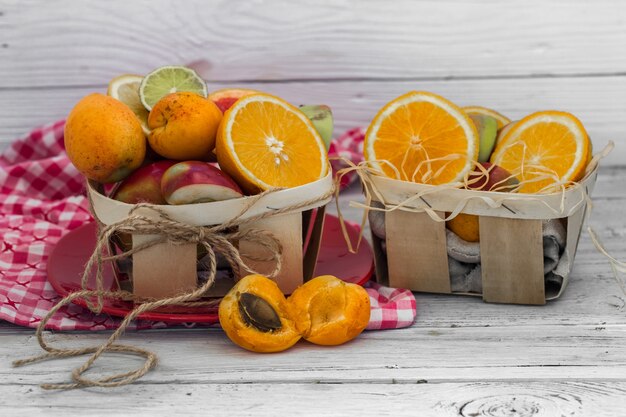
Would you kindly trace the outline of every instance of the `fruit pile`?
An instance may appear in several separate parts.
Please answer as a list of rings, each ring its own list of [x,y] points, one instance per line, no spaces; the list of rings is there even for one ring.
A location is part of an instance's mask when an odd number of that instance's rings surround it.
[[[260,275],[249,275],[238,282],[223,299],[219,307],[219,318],[221,326],[232,341],[245,349],[257,352],[276,352],[286,350],[295,344],[301,338],[318,345],[339,345],[351,340],[358,336],[367,326],[370,316],[370,306],[369,295],[361,286],[345,282],[335,277],[328,275],[316,277],[299,287],[286,299],[274,281]]]
[[[326,177],[329,169],[327,150],[332,132],[332,114],[327,106],[304,106],[299,109],[277,97],[256,91],[243,89],[225,89],[208,94],[206,83],[191,68],[170,66],[157,69],[146,76],[124,75],[110,81],[107,95],[91,94],[79,101],[69,114],[65,128],[65,146],[70,160],[85,177],[100,183],[117,183],[111,197],[124,203],[187,204],[224,200],[257,193],[275,187],[295,187]]]
[[[257,193],[276,187],[284,188],[295,187],[324,178],[329,172],[328,151],[333,129],[332,114],[327,106],[303,106],[297,108],[275,96],[251,90],[227,89],[208,94],[206,84],[193,70],[183,67],[162,67],[145,76],[123,75],[110,82],[107,95],[92,94],[82,99],[69,114],[65,128],[65,144],[69,159],[87,179],[106,184],[115,183],[109,197],[128,204],[144,203],[177,205],[226,200]],[[346,283],[332,276],[318,277],[297,288],[287,300],[275,282],[259,274],[241,278],[220,303],[219,320],[227,335],[237,344],[252,351],[273,352],[285,350],[302,338],[321,345],[337,345],[355,338],[368,324],[370,312],[369,297],[363,287]],[[114,242],[126,252],[132,247],[130,234],[113,235]],[[205,256],[199,245],[198,258]]]
[[[467,189],[498,192],[543,193],[558,192],[582,179],[592,155],[591,141],[581,122],[573,114],[557,111],[542,111],[530,114],[518,121],[513,121],[493,110],[478,106],[460,107],[440,96],[426,92],[410,92],[393,100],[380,110],[367,130],[364,145],[365,160],[384,175],[401,180],[434,185],[453,184]],[[478,241],[478,217],[462,214],[447,222],[448,227],[466,241]]]

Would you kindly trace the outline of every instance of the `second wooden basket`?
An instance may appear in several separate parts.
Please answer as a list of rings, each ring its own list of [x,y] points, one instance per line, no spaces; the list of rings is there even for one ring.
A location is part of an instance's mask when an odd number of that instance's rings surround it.
[[[542,221],[561,217],[566,225],[566,243],[562,256],[566,256],[572,266],[581,232],[587,206],[585,195],[590,196],[597,177],[597,169],[593,169],[583,180],[562,193],[542,195],[487,192],[459,189],[437,190],[434,186],[407,182],[369,174],[372,185],[385,200],[380,202],[389,209],[420,193],[426,193],[420,198],[414,199],[403,209],[387,211],[385,215],[386,253],[381,250],[381,239],[373,235],[377,279],[383,284],[415,291],[452,294],[448,262],[445,222],[433,220],[423,209],[431,209],[443,220],[445,212],[452,212],[462,200],[469,199],[462,212],[479,216],[480,247],[482,279],[482,294],[463,293],[469,295],[480,295],[486,302],[541,305],[560,296],[568,283],[569,272],[559,289],[547,291],[544,283]]]

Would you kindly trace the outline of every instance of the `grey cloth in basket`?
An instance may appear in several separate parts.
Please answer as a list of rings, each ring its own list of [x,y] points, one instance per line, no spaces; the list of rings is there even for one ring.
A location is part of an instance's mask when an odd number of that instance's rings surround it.
[[[468,242],[460,238],[450,230],[446,229],[448,261],[452,292],[463,292],[482,293],[482,279],[480,261],[480,244],[476,242]],[[566,230],[559,218],[543,222],[544,276],[545,274],[546,285],[554,285],[560,288],[564,278],[570,269],[570,260],[563,253],[566,241]],[[373,233],[382,240],[381,249],[386,253],[385,213],[380,211],[369,211],[370,226]],[[382,207],[381,203],[375,203],[377,207]]]

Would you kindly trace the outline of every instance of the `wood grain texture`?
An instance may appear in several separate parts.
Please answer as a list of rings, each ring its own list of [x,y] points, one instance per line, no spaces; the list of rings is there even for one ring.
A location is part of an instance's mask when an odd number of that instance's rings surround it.
[[[279,287],[285,294],[289,294],[304,282],[303,265],[302,218],[301,212],[295,212],[264,219],[240,227],[241,232],[252,229],[257,229],[270,232],[282,244],[282,267],[275,279]],[[252,269],[261,273],[270,273],[274,263],[246,259],[244,255],[249,254],[261,258],[266,258],[271,255],[266,248],[262,247],[257,243],[242,240],[238,243],[245,261]],[[242,277],[249,274],[242,270]]]
[[[526,325],[521,322],[514,326],[493,326],[485,313],[481,327],[443,327],[419,322],[416,326],[395,331],[378,331],[366,332],[350,343],[331,348],[315,345],[302,341],[279,355],[261,355],[245,351],[232,343],[220,329],[139,332],[126,334],[119,342],[153,350],[159,357],[159,367],[141,378],[143,383],[157,384],[194,383],[271,383],[296,384],[324,382],[329,383],[415,383],[421,379],[436,382],[573,379],[604,380],[609,379],[626,380],[626,325],[589,326],[585,325]],[[68,371],[82,363],[86,358],[76,358],[53,361],[16,368],[11,368],[10,361],[40,352],[33,336],[26,335],[1,336],[0,353],[0,376],[3,384],[36,384],[44,382],[62,382],[71,377]],[[96,344],[103,340],[104,334],[51,334],[53,344],[75,346]],[[98,363],[94,372],[110,372],[136,366],[141,359],[112,354]],[[429,303],[427,308],[434,308],[434,303]],[[466,302],[465,309],[472,305]]]
[[[425,213],[416,213],[398,210],[385,213],[385,223],[387,251],[388,281],[383,277],[383,282],[388,282],[390,287],[399,288],[405,288],[415,291],[450,294],[451,290],[446,247],[445,222],[435,222]],[[445,217],[444,213],[438,213],[441,218]]]
[[[132,276],[133,294],[138,297],[150,300],[173,297],[193,291],[198,287],[197,262],[197,243],[187,243],[183,245],[167,242],[155,245],[133,254]],[[160,237],[156,235],[137,235],[132,237],[134,247],[145,244]],[[155,285],[156,281],[160,285]]]
[[[40,393],[37,388],[26,385],[16,388],[0,384],[0,404],[13,411],[12,416],[16,417],[84,415],[111,415],[111,409],[128,416],[160,416],[169,417],[173,415],[206,416],[209,408],[211,416],[273,416],[282,415],[315,416],[343,416],[352,415],[448,417],[511,416],[577,417],[586,416],[600,417],[621,415],[626,386],[624,381],[566,381],[521,383],[501,382],[465,382],[436,384],[421,380],[417,385],[398,384],[394,385],[364,384],[339,385],[335,384],[292,385],[287,392],[283,384],[232,385],[204,383],[173,386],[142,384],[114,392],[106,396],[94,390],[89,392]]]
[[[515,119],[541,109],[557,109],[573,112],[584,122],[599,150],[611,138],[620,144],[605,163],[618,165],[626,162],[626,129],[620,121],[626,111],[626,58],[618,52],[626,41],[626,7],[617,0],[600,0],[590,7],[586,1],[544,3],[540,1],[505,3],[494,1],[397,1],[392,8],[381,6],[381,2],[348,0],[252,2],[187,2],[183,8],[170,0],[124,2],[120,0],[104,3],[93,0],[82,2],[29,0],[0,3],[0,148],[36,126],[64,117],[79,98],[93,91],[104,91],[109,79],[124,72],[145,73],[160,65],[192,62],[209,81],[211,89],[234,85],[270,91],[295,103],[328,103],[335,112],[338,134],[354,126],[367,125],[377,110],[392,98],[416,88],[440,93],[461,105],[480,104],[497,109]]]
[[[290,0],[236,2],[221,0],[187,2],[183,5],[171,0],[112,1],[22,0],[3,2],[0,19],[0,62],[0,87],[22,87],[99,85],[119,73],[145,73],[161,65],[201,61],[204,77],[213,80],[312,80],[345,78],[404,79],[464,77],[510,77],[626,74],[626,59],[620,52],[626,42],[626,10],[620,0],[597,0],[591,6],[585,0],[545,2],[541,0],[502,2],[493,0],[397,1],[390,8],[384,1],[330,0]]]
[[[488,302],[544,305],[545,301],[545,290],[543,257],[542,220],[526,220],[480,216],[479,225],[483,299]]]

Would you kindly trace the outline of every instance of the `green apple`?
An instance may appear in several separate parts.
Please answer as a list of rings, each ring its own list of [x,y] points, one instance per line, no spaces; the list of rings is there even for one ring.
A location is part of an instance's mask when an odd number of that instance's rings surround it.
[[[332,112],[329,106],[323,105],[302,105],[299,109],[310,119],[323,140],[327,150],[328,150],[332,139],[333,129],[334,125]]]
[[[472,115],[469,116],[476,126],[479,136],[479,149],[478,162],[487,162],[489,159],[495,145],[498,131],[498,124],[496,118],[486,115]]]

